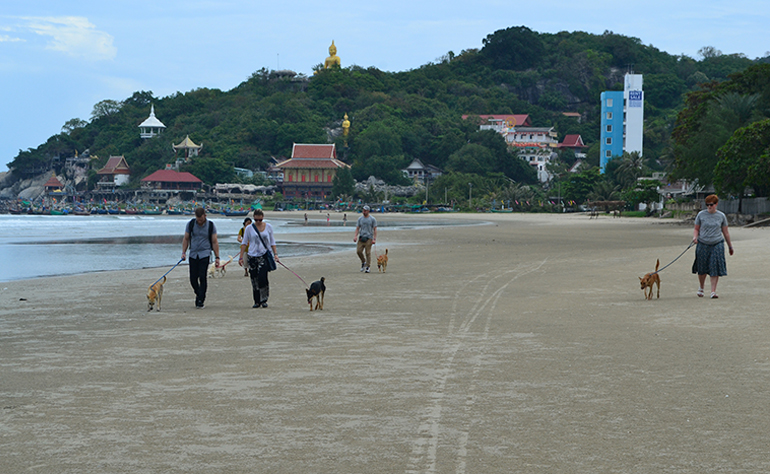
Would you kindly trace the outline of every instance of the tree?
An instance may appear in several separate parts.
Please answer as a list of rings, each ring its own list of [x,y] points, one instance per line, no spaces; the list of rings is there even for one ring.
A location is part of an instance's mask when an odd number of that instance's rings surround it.
[[[501,69],[525,70],[534,66],[544,55],[545,49],[539,35],[525,26],[519,26],[496,31],[482,40],[483,46],[481,53],[491,61],[494,68]]]
[[[188,171],[200,179],[205,183],[211,185],[218,183],[223,183],[231,182],[235,176],[234,168],[223,160],[218,158],[199,158],[194,160],[192,164],[184,166],[183,170]]]
[[[489,149],[483,146],[475,144],[467,144],[450,156],[447,165],[448,170],[463,173],[471,173],[480,175],[484,175],[488,171],[492,169],[494,159]]]
[[[658,193],[659,181],[650,179],[642,179],[633,189],[628,189],[621,193],[622,200],[626,201],[626,205],[632,207],[630,208],[635,209],[642,203],[647,204],[648,206],[660,199],[660,194]]]
[[[107,99],[99,102],[94,105],[91,115],[91,121],[96,120],[103,117],[108,117],[116,114],[121,111],[122,103],[111,99]]]
[[[332,182],[333,184],[331,192],[332,197],[336,199],[342,195],[352,195],[355,190],[355,182],[349,168],[346,166],[338,169]]]
[[[566,179],[562,189],[562,196],[566,199],[573,200],[579,203],[585,202],[588,198],[588,195],[593,191],[596,184],[602,181],[602,177],[598,168],[595,167],[583,170],[578,173],[573,173]]]
[[[714,183],[718,193],[726,192],[742,197],[747,187],[753,188],[755,193],[759,196],[767,196],[770,189],[770,118],[737,130],[727,142],[718,151],[718,161],[716,166]]]
[[[76,129],[85,127],[89,123],[84,120],[78,118],[74,118],[67,121],[63,126],[61,131],[66,134],[70,134]]]

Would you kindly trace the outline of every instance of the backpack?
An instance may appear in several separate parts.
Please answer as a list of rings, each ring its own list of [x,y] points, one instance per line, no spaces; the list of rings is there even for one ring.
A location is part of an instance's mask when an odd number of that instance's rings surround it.
[[[213,226],[210,220],[207,219],[208,229],[208,238],[210,245],[211,249],[213,250],[212,236],[213,232]],[[187,226],[186,231],[188,233],[192,236],[193,226],[196,222],[196,218],[192,218],[189,222]]]

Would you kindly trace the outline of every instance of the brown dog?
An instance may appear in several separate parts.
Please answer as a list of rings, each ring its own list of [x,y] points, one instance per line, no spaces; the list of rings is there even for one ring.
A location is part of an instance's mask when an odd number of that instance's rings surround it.
[[[657,284],[657,297],[659,300],[660,294],[660,278],[657,272],[659,267],[659,258],[656,262],[656,267],[655,272],[648,273],[643,277],[639,277],[642,291],[644,291],[644,295],[647,300],[651,300],[653,291],[653,285]],[[647,290],[647,289],[649,289],[649,295]]]
[[[163,291],[163,286],[166,281],[165,275],[162,279],[150,286],[147,293],[148,305],[148,312],[153,310],[153,306],[157,304],[157,311],[161,311],[161,302]]]
[[[385,272],[387,267],[388,261],[388,250],[386,247],[385,252],[386,253],[377,257],[377,261],[378,271]]]
[[[308,300],[308,304],[310,305],[310,311],[313,311],[313,298],[316,297],[316,310],[323,310],[323,303],[325,291],[325,278],[323,277],[318,281],[313,282],[310,286],[306,291]]]

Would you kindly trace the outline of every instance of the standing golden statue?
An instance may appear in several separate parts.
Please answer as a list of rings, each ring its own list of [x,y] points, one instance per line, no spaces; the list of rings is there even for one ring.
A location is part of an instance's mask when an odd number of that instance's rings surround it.
[[[343,122],[342,123],[343,134],[344,140],[344,144],[347,148],[348,145],[347,143],[347,139],[349,132],[350,124],[347,113],[345,113]]]
[[[324,64],[324,68],[327,69],[334,66],[341,67],[341,62],[340,58],[336,55],[337,49],[335,45],[333,40],[329,48],[329,52],[330,56],[326,59]]]

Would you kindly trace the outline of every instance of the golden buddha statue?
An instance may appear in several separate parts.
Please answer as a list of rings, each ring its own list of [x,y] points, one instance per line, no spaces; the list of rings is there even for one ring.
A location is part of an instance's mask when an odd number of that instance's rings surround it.
[[[349,131],[350,123],[347,113],[345,113],[343,123],[342,121],[343,135],[347,136]]]
[[[342,124],[344,143],[347,148],[347,139],[349,132],[350,124],[347,113],[345,113],[343,122],[342,123]]]
[[[324,68],[327,69],[334,66],[341,67],[341,62],[340,58],[336,55],[337,49],[335,45],[333,40],[329,48],[329,52],[330,56],[326,59],[324,64]]]

